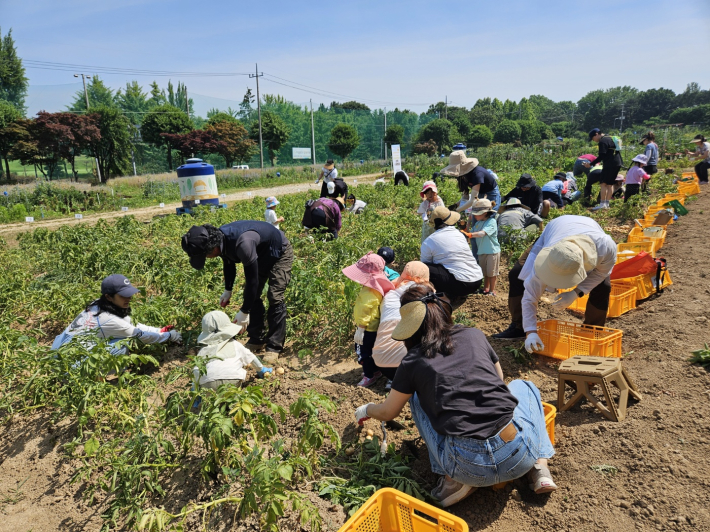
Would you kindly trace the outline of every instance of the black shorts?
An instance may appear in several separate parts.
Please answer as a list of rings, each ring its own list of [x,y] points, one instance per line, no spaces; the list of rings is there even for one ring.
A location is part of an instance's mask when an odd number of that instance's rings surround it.
[[[610,186],[616,184],[616,179],[618,175],[621,168],[620,166],[616,166],[612,167],[604,167],[601,174],[600,179],[600,183],[602,183]]]
[[[643,169],[647,174],[652,175],[656,174],[658,170],[656,165],[647,165],[643,167]]]
[[[543,190],[543,200],[549,200],[553,207],[562,208],[565,206],[559,194],[555,192],[547,191]]]

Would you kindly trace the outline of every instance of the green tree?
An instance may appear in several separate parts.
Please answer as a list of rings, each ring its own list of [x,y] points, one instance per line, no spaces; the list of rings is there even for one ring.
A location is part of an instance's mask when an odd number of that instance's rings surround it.
[[[250,157],[258,152],[258,146],[256,142],[249,138],[249,135],[245,127],[238,121],[229,115],[221,113],[212,117],[205,128],[215,139],[221,142],[214,151],[220,155],[225,159],[225,163],[227,167],[231,167],[235,161],[242,162],[250,159]],[[226,118],[219,121],[215,119],[221,116]]]
[[[471,131],[466,140],[469,147],[486,147],[492,142],[493,138],[493,133],[487,126],[483,125],[477,125],[472,127]]]
[[[360,111],[364,111],[371,112],[370,108],[366,105],[355,101],[350,101],[342,103],[337,102],[333,101],[330,106],[332,110],[333,109],[351,110]]]
[[[341,123],[332,128],[328,146],[331,152],[339,156],[344,160],[351,153],[357,148],[360,143],[360,138],[356,129],[352,125]]]
[[[692,107],[675,109],[670,115],[669,120],[672,123],[682,123],[688,125],[695,123],[699,123],[710,124],[710,104],[705,104]]]
[[[507,143],[512,143],[521,138],[521,128],[518,122],[511,120],[503,120],[496,129],[494,139],[496,142]]]
[[[628,86],[616,87],[604,90],[599,90],[591,91],[577,102],[579,111],[582,116],[582,127],[584,131],[588,131],[595,127],[599,127],[604,131],[609,131],[615,127],[616,118],[621,117],[622,103],[627,108],[626,104],[634,99],[638,93],[637,89]]]
[[[2,32],[0,27],[0,69],[0,100],[4,100],[9,102],[13,105],[24,115],[25,109],[25,100],[29,84],[22,61],[17,54],[14,41],[12,37],[12,29],[2,38]]]
[[[169,140],[160,135],[164,133],[171,134],[183,134],[193,130],[193,124],[187,116],[185,112],[169,104],[164,104],[159,106],[152,108],[144,118],[141,128],[141,133],[143,140],[157,147],[165,147],[169,170],[173,171],[173,166],[172,151],[174,148]]]
[[[551,138],[553,134],[551,129],[547,125],[540,121],[536,120],[522,120],[517,122],[520,126],[521,130],[520,140],[525,145],[530,145],[540,143],[542,140]]]
[[[149,102],[146,94],[136,80],[126,84],[125,92],[120,89],[116,92],[115,99],[116,103],[121,110],[127,117],[132,124],[138,126],[142,121],[144,114],[149,110]]]
[[[663,120],[668,119],[673,108],[673,104],[676,97],[675,92],[669,89],[661,88],[659,89],[652,89],[638,93],[636,97],[632,99],[633,108],[631,113],[626,113],[630,124],[640,124],[653,118],[657,117]]]
[[[5,179],[9,180],[10,176],[9,161],[8,155],[17,138],[18,131],[16,121],[22,117],[22,114],[18,108],[9,101],[0,100],[0,154],[5,164]],[[2,168],[0,165],[0,172]]]
[[[103,106],[104,107],[116,107],[113,91],[108,87],[104,83],[97,75],[93,75],[87,83],[87,91],[90,108],[90,112],[95,107]],[[75,93],[74,101],[67,109],[72,112],[86,112],[86,101],[83,88]]]
[[[458,135],[458,132],[453,124],[449,120],[441,119],[436,119],[420,129],[417,138],[417,143],[424,143],[429,140],[432,140],[436,143],[439,153],[449,152]]]
[[[267,148],[269,158],[272,166],[275,166],[275,162],[278,152],[281,148],[288,140],[291,134],[291,129],[279,116],[272,112],[265,110],[262,114],[262,139]],[[251,128],[251,138],[257,143],[259,139],[259,131],[258,122],[254,122]]]
[[[385,143],[389,145],[397,144],[402,145],[404,138],[405,130],[403,126],[394,124],[388,127],[385,133],[384,139]]]
[[[469,114],[469,120],[473,126],[480,125],[487,126],[489,129],[494,130],[503,118],[503,103],[495,97],[492,101],[491,98],[478,99]]]
[[[252,106],[255,102],[255,97],[252,93],[251,88],[247,88],[247,90],[239,107],[238,118],[244,121],[248,121],[252,119],[253,108]]]
[[[565,138],[573,136],[575,130],[572,122],[568,121],[561,121],[559,122],[555,122],[550,125],[551,130],[555,136],[561,136]]]
[[[123,175],[129,171],[132,145],[131,140],[131,124],[117,107],[100,106],[95,109],[91,108],[91,116],[95,115],[94,122],[98,127],[100,133],[99,137],[93,137],[89,149],[98,160],[98,164],[101,172],[101,178],[104,182],[111,177]]]
[[[163,105],[167,103],[167,99],[164,90],[161,90],[156,81],[153,81],[150,86],[151,88],[150,93],[150,97],[148,101],[149,108],[156,107]]]

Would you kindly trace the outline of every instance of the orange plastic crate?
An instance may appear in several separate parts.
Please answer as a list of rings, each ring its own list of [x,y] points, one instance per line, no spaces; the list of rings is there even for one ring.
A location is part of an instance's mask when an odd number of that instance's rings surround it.
[[[623,282],[635,287],[637,289],[636,294],[636,299],[637,301],[645,299],[649,297],[652,292],[648,290],[648,286],[646,280],[646,275],[640,275],[632,277],[615,280],[616,281]]]
[[[555,442],[555,420],[557,411],[555,407],[548,403],[542,402],[545,417],[546,429],[551,442],[554,446]]]
[[[638,227],[634,227],[630,232],[627,241],[629,242],[633,242],[656,241],[656,253],[663,247],[665,241],[666,235],[666,230],[665,226],[649,226],[648,228],[657,227],[661,229],[660,236],[656,237],[652,236],[646,236],[644,233],[644,229]]]
[[[449,513],[392,488],[382,488],[374,493],[346,523],[340,528],[338,532],[468,532],[469,528],[464,520]]]
[[[635,284],[623,281],[613,280],[612,284],[607,317],[612,318],[618,317],[631,310],[636,308],[637,296],[637,288]],[[568,308],[581,312],[585,312],[589,296],[588,294],[578,299]]]
[[[642,251],[644,251],[654,256],[656,251],[656,242],[650,241],[646,241],[642,242],[630,242],[617,244],[617,256],[616,265],[635,256]]]
[[[551,319],[538,322],[538,333],[545,347],[542,351],[536,353],[558,359],[563,360],[579,355],[588,356],[622,357],[622,331],[614,329]]]
[[[670,193],[665,195],[662,199],[658,200],[656,205],[663,207],[667,203],[673,200],[678,200],[683,206],[685,203],[686,195],[681,193]]]
[[[678,189],[679,193],[681,193],[687,196],[695,195],[699,194],[701,190],[698,182],[693,182],[691,183],[685,183],[679,184]]]
[[[640,220],[641,225],[645,228],[645,227],[649,227],[655,225],[654,222],[656,218],[657,214],[660,209],[651,213],[646,213],[643,220]],[[667,225],[673,224],[675,222],[672,218]]]

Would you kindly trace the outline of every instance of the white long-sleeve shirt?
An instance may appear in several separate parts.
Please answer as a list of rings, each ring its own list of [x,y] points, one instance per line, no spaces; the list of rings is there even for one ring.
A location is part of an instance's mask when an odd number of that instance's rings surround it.
[[[99,313],[99,307],[95,305],[90,307],[88,311],[83,311],[67,328],[64,332],[72,336],[81,335],[94,330],[99,337],[106,339],[114,339],[135,338],[146,344],[161,343],[168,341],[170,337],[170,332],[161,333],[159,328],[145,325],[140,323],[133,325],[131,317],[127,316],[123,318],[105,311]]]
[[[537,314],[538,302],[547,287],[536,275],[534,263],[539,252],[544,248],[551,247],[564,238],[579,235],[589,236],[595,243],[598,258],[596,267],[587,273],[587,278],[576,287],[587,294],[609,276],[616,261],[617,248],[612,238],[606,234],[599,224],[589,217],[573,215],[565,215],[557,218],[548,223],[541,235],[532,248],[519,276],[520,280],[524,281],[525,292],[522,299],[523,325],[525,332],[537,331]]]
[[[206,374],[201,376],[199,383],[202,386],[216,380],[244,380],[247,375],[245,367],[251,364],[261,368],[261,364],[254,364],[258,359],[254,354],[235,339],[230,339],[218,352],[217,349],[221,344],[209,346],[202,348],[197,355],[207,360],[206,369]]]

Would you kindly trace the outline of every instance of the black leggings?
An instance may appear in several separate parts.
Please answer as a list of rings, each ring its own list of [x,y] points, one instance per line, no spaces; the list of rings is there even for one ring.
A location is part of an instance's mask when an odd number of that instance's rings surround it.
[[[377,332],[365,331],[364,335],[363,344],[355,344],[355,350],[358,357],[358,361],[363,367],[363,371],[366,377],[372,378],[376,372],[381,369],[376,364],[372,357],[373,351],[377,336]]]
[[[624,203],[626,203],[630,197],[639,194],[641,185],[637,184],[627,184],[625,188],[624,199]]]
[[[710,162],[702,161],[695,166],[695,172],[700,182],[708,183],[708,170],[710,167]]]

